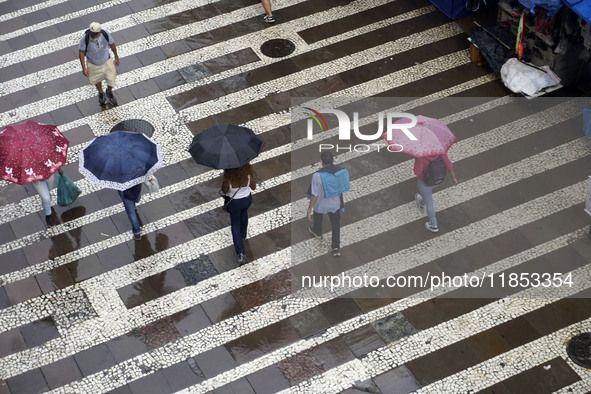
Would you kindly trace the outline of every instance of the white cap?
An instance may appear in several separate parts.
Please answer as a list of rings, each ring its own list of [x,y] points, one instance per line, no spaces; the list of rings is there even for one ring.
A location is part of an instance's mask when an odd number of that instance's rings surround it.
[[[100,23],[96,22],[92,22],[89,26],[89,30],[93,33],[97,33],[101,32],[101,28],[102,28]]]

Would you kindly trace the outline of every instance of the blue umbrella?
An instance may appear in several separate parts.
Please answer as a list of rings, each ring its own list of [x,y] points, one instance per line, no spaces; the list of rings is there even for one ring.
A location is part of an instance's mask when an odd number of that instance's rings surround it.
[[[79,172],[97,186],[119,190],[124,190],[148,180],[150,176],[163,165],[161,147],[143,134],[123,131],[116,131],[109,134],[95,138],[90,144],[79,153]]]

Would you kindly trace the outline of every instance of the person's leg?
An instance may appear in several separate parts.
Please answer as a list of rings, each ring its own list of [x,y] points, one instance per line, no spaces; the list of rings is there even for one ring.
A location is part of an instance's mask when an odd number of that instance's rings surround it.
[[[252,203],[252,195],[240,200],[245,200],[244,205],[240,214],[240,230],[241,238],[242,240],[246,239],[247,235],[248,219],[248,209]]]
[[[242,205],[240,199],[233,199],[228,206],[228,210],[230,214],[231,224],[231,230],[234,248],[236,253],[238,256],[245,253],[244,245],[242,240],[241,231],[241,219]]]
[[[57,183],[57,172],[54,172],[47,180],[48,189],[51,191],[52,190],[56,187]]]
[[[113,59],[109,58],[105,65],[105,79],[107,83],[107,87],[106,94],[109,101],[112,105],[117,105],[118,103],[112,91],[115,85],[116,71]]]
[[[99,102],[99,104],[102,105],[106,104],[107,97],[102,88],[102,82],[99,82],[95,84],[95,86],[97,89],[99,93],[99,98],[98,96]]]
[[[269,0],[261,0],[263,7],[268,17],[270,17],[272,16],[272,12],[271,1]]]
[[[32,182],[31,184],[35,189],[39,196],[40,196],[41,200],[42,207],[46,216],[50,216],[52,214],[51,207],[51,198],[50,191],[47,180]]]
[[[323,214],[318,212],[314,211],[312,216],[313,220],[311,228],[313,232],[319,236],[323,235],[322,234],[322,228]]]
[[[101,66],[95,65],[87,61],[88,78],[90,85],[95,86],[98,92],[99,105],[105,105],[107,97],[103,90],[102,85],[102,81],[104,77],[104,73]]]
[[[118,192],[123,202],[126,212],[131,223],[134,236],[139,235],[141,232],[139,221],[136,214],[135,205],[134,201],[123,198],[123,192],[119,191]]]
[[[331,247],[334,251],[334,249],[340,249],[340,210],[338,210],[334,213],[330,213],[328,214],[331,224],[332,236],[332,240]]]
[[[422,198],[422,203],[426,207],[427,213],[429,219],[429,223],[434,227],[437,227],[437,222],[432,193],[432,191],[436,186],[427,186],[423,181],[419,179],[418,182],[418,186],[419,192]]]

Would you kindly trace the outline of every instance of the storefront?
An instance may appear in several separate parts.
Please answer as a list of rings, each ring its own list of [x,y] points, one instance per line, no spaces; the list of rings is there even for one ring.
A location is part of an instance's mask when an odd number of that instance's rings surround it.
[[[499,74],[500,67],[508,58],[521,56],[521,60],[538,67],[548,66],[559,78],[562,86],[574,85],[586,91],[591,87],[591,19],[591,0],[538,0],[500,0],[497,9],[497,25],[482,29],[472,30],[472,38],[486,49],[485,58],[495,73]],[[524,14],[522,32],[522,47],[516,46],[521,16]]]

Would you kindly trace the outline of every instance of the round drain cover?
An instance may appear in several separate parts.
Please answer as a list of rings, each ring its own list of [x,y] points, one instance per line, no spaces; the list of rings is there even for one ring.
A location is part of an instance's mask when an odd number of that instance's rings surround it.
[[[567,353],[573,362],[585,368],[590,369],[591,367],[591,333],[584,333],[576,336],[572,338],[569,342],[567,346]]]
[[[130,119],[121,122],[117,124],[112,128],[110,132],[118,131],[119,130],[123,131],[136,132],[142,133],[151,138],[154,132],[154,128],[151,123],[141,119]]]
[[[295,47],[294,43],[286,39],[274,39],[264,42],[261,47],[261,51],[264,55],[269,57],[276,58],[284,57],[289,55],[295,51]]]

